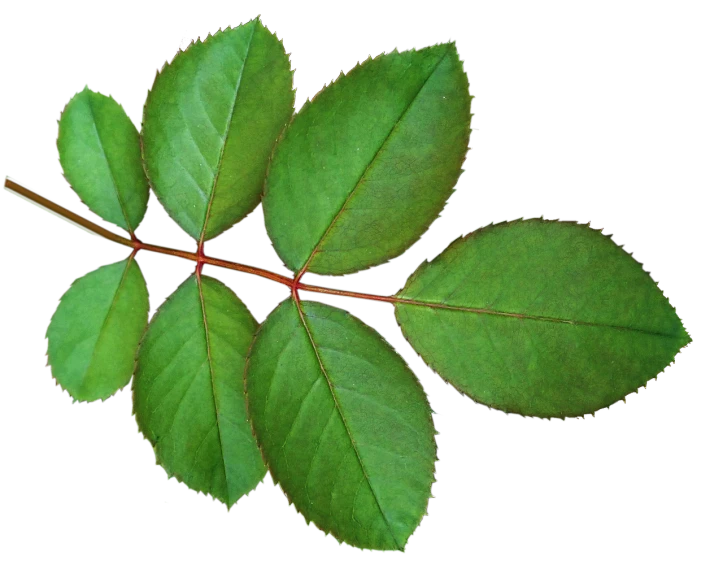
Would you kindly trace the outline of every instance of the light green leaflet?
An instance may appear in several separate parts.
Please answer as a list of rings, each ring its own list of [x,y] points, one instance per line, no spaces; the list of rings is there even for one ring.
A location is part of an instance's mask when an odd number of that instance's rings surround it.
[[[404,362],[376,332],[345,311],[315,302],[296,303],[289,298],[271,313],[260,329],[249,356],[246,374],[246,388],[253,427],[272,475],[301,513],[324,531],[354,546],[377,549],[401,549],[424,515],[433,479],[436,449],[430,408],[423,390]]]
[[[59,124],[58,150],[65,177],[75,191],[89,208],[104,219],[130,232],[137,228],[145,213],[149,195],[148,181],[143,170],[138,132],[120,105],[111,98],[92,91],[86,88],[72,98],[62,113]]]
[[[48,359],[53,375],[60,385],[76,400],[87,401],[106,399],[128,383],[132,376],[136,351],[148,320],[149,300],[145,282],[135,259],[129,259],[103,267],[76,280],[62,298],[47,330],[48,346]]]
[[[292,74],[289,59],[280,41],[257,19],[244,25],[209,36],[204,42],[193,43],[158,74],[145,105],[142,131],[144,158],[153,189],[169,214],[186,232],[198,241],[208,240],[220,234],[248,214],[259,202],[271,149],[293,110]]]
[[[673,308],[643,267],[608,237],[586,226],[565,222],[527,220],[489,226],[458,240],[433,261],[421,265],[397,296],[409,302],[396,304],[397,319],[407,339],[431,367],[454,386],[477,401],[508,412],[541,417],[567,417],[588,414],[624,398],[661,372],[690,339]]]
[[[245,357],[258,325],[241,301],[223,284],[211,277],[192,275],[166,300],[152,320],[141,344],[133,386],[134,411],[141,431],[154,447],[158,462],[167,472],[195,490],[209,494],[230,507],[243,495],[251,491],[264,476],[266,471],[247,418],[243,388],[243,373]]]
[[[395,52],[368,60],[323,90],[296,115],[277,145],[270,167],[263,203],[267,229],[277,252],[290,270],[335,275],[349,273],[382,263],[400,254],[416,241],[439,214],[457,182],[468,145],[471,115],[468,82],[454,44],[444,44],[415,51]]]

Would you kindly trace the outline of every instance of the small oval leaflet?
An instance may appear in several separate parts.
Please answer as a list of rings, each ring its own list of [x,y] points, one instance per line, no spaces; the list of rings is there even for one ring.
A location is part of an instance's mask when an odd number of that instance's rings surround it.
[[[412,245],[438,216],[457,182],[468,146],[471,114],[468,82],[454,44],[450,43],[413,51],[395,52],[365,61],[324,89],[296,115],[278,143],[269,170],[263,203],[267,229],[277,252],[291,271],[338,275],[353,272],[391,260]]]
[[[192,275],[165,302],[153,318],[141,343],[133,386],[133,406],[139,428],[153,446],[159,463],[167,472],[195,490],[209,494],[230,507],[242,496],[252,490],[267,473],[247,419],[242,377],[245,356],[257,327],[256,322],[243,304],[232,291],[214,278]]]
[[[436,448],[430,408],[425,394],[416,378],[396,352],[373,330],[345,311],[319,303],[287,299],[269,316],[260,329],[249,356],[246,374],[246,387],[252,424],[273,478],[279,483],[299,511],[322,530],[333,534],[337,539],[358,547],[378,549],[402,549],[425,513],[433,479]]]
[[[75,400],[84,401],[104,400],[128,384],[132,376],[136,350],[147,323],[149,310],[149,299],[145,280],[134,258],[129,259],[102,267],[76,280],[62,298],[47,330],[48,346],[48,361],[55,379]]]
[[[149,186],[143,169],[139,136],[138,132],[120,105],[111,98],[92,91],[86,88],[72,98],[64,110],[59,121],[58,147],[60,160],[65,176],[73,189],[90,209],[104,219],[132,233],[144,217],[149,196]]]
[[[662,371],[690,340],[678,316],[649,274],[629,254],[600,232],[575,223],[538,220],[526,220],[488,226],[457,240],[433,261],[420,266],[397,295],[402,301],[395,304],[397,319],[407,339],[428,364],[447,381],[478,402],[509,412],[541,417],[569,417],[590,414],[625,397]]]
[[[282,44],[259,20],[255,19],[241,26],[209,36],[205,41],[193,43],[159,73],[149,94],[144,111],[142,134],[145,162],[153,189],[170,216],[190,235],[198,241],[208,240],[220,234],[251,212],[259,203],[270,153],[278,136],[292,114],[294,97],[289,59]]]

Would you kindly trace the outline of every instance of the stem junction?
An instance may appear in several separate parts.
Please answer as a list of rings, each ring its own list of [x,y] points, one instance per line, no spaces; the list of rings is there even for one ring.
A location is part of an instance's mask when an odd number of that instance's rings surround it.
[[[133,249],[133,256],[142,250],[173,256],[196,262],[196,272],[200,274],[202,267],[206,264],[251,274],[271,280],[289,287],[293,298],[298,301],[298,290],[392,303],[399,302],[413,302],[401,298],[348,291],[306,284],[300,281],[303,272],[292,278],[267,270],[205,255],[201,244],[196,253],[156,245],[143,242],[132,233],[130,239],[114,233],[87,219],[47,199],[11,180],[6,177],[4,185],[6,189],[68,220],[77,225],[106,239]]]

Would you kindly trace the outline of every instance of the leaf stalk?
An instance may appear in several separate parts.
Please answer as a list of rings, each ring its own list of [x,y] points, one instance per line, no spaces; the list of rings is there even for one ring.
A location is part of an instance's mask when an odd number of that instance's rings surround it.
[[[182,258],[196,263],[198,272],[206,264],[255,275],[285,285],[291,289],[292,294],[296,297],[299,290],[311,292],[392,303],[403,301],[393,296],[383,296],[310,285],[300,282],[301,275],[292,278],[267,270],[205,255],[201,245],[196,253],[147,243],[143,242],[133,234],[127,238],[110,231],[95,223],[47,199],[6,177],[4,185],[6,189],[37,204],[43,208],[52,212],[89,231],[109,240],[132,249],[134,255],[143,250]]]

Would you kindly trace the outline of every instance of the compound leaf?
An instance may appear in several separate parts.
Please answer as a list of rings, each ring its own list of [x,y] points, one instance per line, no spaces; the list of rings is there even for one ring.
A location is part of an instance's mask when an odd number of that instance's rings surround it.
[[[140,430],[153,446],[159,463],[167,472],[195,490],[209,494],[230,507],[243,495],[251,491],[264,476],[266,471],[248,421],[243,386],[243,371],[245,357],[257,327],[256,321],[232,291],[213,278],[193,275],[182,284],[166,301],[153,318],[141,343],[133,386],[134,411]]]
[[[272,312],[260,329],[250,353],[245,378],[252,424],[272,476],[303,515],[324,531],[354,546],[377,549],[401,549],[424,515],[433,480],[436,449],[430,406],[419,383],[404,362],[379,334],[345,311],[315,302],[295,302],[289,299]]]
[[[395,52],[368,60],[324,89],[296,115],[278,143],[270,167],[263,203],[267,229],[278,254],[291,271],[336,275],[354,272],[386,261],[400,254],[420,237],[442,210],[457,181],[468,146],[471,114],[468,82],[454,44],[450,43],[415,51]]]
[[[151,184],[159,199],[172,218],[190,235],[198,241],[208,240],[218,235],[246,216],[259,202],[269,158],[274,142],[292,114],[294,97],[289,59],[281,42],[257,19],[238,27],[219,32],[203,41],[191,44],[186,51],[179,53],[157,76],[145,106],[142,132],[144,156]]]
[[[407,339],[426,362],[447,381],[478,402],[509,412],[538,417],[570,417],[592,413],[625,397],[662,371],[690,339],[674,309],[642,266],[608,237],[583,225],[537,219],[488,226],[454,242],[433,261],[420,266],[397,296],[403,301],[395,305],[397,319]]]
[[[47,330],[49,364],[54,378],[75,399],[81,401],[92,401],[107,398],[126,385],[131,379],[137,349],[148,320],[149,300],[145,281],[135,259],[130,259],[102,267],[76,280],[63,296]]]
[[[111,98],[92,91],[86,88],[72,98],[61,115],[59,126],[58,149],[63,173],[73,189],[90,209],[104,219],[130,232],[137,228],[144,216],[149,196],[149,186],[143,169],[138,131],[119,104]]]

